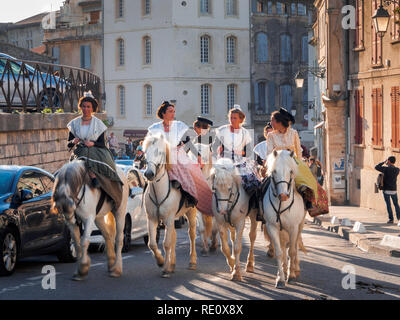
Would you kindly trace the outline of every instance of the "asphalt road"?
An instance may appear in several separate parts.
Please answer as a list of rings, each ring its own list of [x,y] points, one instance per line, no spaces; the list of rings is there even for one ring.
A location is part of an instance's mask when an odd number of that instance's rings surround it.
[[[266,256],[265,242],[259,227],[255,249],[255,273],[246,273],[244,269],[248,251],[248,225],[243,233],[245,241],[242,252],[243,282],[239,283],[230,281],[230,274],[223,255],[219,250],[208,257],[202,257],[199,253],[197,271],[187,270],[189,262],[189,242],[186,223],[183,228],[177,230],[177,260],[176,271],[169,279],[161,278],[161,270],[157,266],[151,253],[141,240],[133,241],[131,250],[124,254],[124,275],[117,279],[108,277],[105,253],[91,252],[92,263],[88,278],[82,282],[76,282],[71,280],[75,265],[59,263],[55,257],[49,256],[30,258],[22,260],[13,276],[0,278],[0,300],[17,299],[52,300],[76,299],[93,300],[189,300],[193,299],[214,300],[292,300],[379,299],[400,299],[399,258],[386,257],[363,252],[345,240],[312,224],[306,224],[303,234],[303,241],[309,254],[300,253],[300,266],[302,272],[298,281],[282,289],[275,289],[276,261]],[[56,272],[55,289],[43,289],[42,284],[42,268],[46,265],[54,266]]]

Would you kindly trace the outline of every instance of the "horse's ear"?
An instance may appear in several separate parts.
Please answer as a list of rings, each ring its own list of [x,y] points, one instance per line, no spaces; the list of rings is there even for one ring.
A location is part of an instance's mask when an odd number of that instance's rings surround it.
[[[277,157],[278,155],[278,153],[275,149],[273,152],[274,157]]]
[[[290,158],[291,156],[293,159],[294,153],[293,149],[290,154]]]

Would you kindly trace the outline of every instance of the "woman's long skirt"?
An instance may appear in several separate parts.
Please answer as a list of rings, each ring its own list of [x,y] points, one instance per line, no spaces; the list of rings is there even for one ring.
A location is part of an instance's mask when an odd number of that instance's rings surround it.
[[[213,215],[212,204],[212,192],[198,165],[192,161],[182,148],[175,148],[171,150],[170,155],[171,168],[169,171],[169,179],[178,181],[181,185],[183,190],[190,194],[194,198],[197,200],[197,209],[203,214],[211,216]]]

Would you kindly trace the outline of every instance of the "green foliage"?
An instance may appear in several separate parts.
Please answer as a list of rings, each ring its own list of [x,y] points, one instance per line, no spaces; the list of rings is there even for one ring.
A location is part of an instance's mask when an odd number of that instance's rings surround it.
[[[41,113],[44,114],[51,114],[52,113],[52,109],[48,108],[46,108],[42,110]]]

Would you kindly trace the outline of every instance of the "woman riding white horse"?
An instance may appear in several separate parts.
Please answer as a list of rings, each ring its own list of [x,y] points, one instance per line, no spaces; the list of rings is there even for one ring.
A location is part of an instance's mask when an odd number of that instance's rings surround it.
[[[150,239],[149,246],[154,254],[159,266],[164,265],[164,259],[158,249],[156,241],[156,228],[159,221],[163,221],[166,227],[164,246],[166,256],[163,274],[166,278],[175,269],[175,254],[176,232],[174,226],[175,217],[185,214],[189,221],[189,234],[191,242],[191,255],[189,269],[196,269],[197,260],[195,244],[196,230],[196,211],[195,206],[204,214],[213,215],[211,204],[212,192],[205,179],[198,164],[193,162],[184,151],[184,146],[189,146],[189,150],[197,156],[198,163],[201,164],[201,156],[193,145],[187,132],[188,128],[183,122],[175,121],[175,107],[166,101],[158,108],[157,115],[162,121],[153,125],[148,128],[149,133],[144,142],[143,147],[147,162],[145,176],[149,183],[145,193],[145,205],[148,221]],[[184,195],[186,200],[182,201]]]

